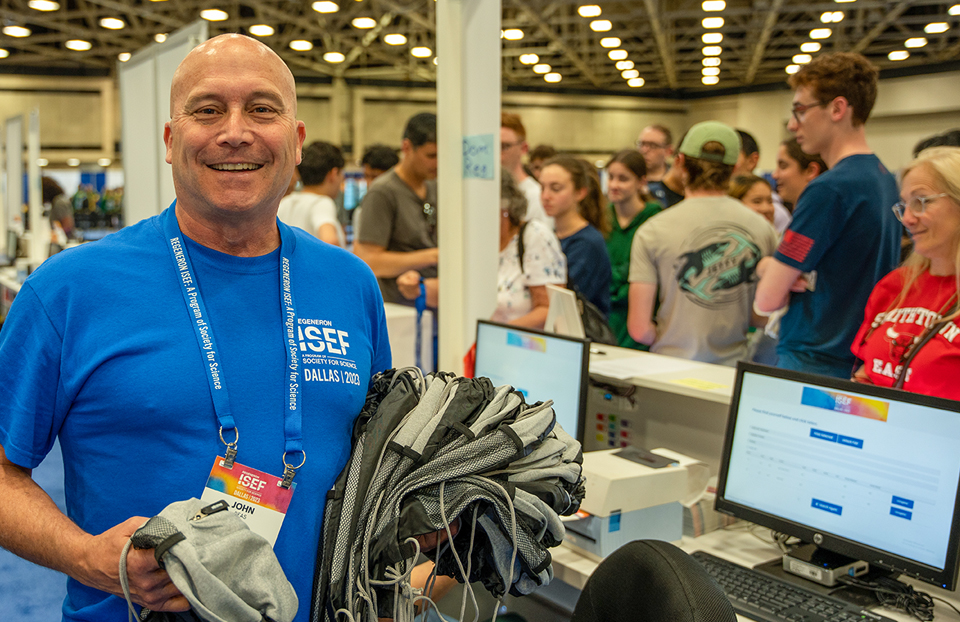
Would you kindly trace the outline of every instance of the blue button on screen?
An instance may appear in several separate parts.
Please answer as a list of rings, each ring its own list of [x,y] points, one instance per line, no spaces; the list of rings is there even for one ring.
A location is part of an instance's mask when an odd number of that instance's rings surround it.
[[[838,441],[840,444],[861,449],[863,448],[863,440],[851,437],[841,435],[838,437]]]
[[[910,509],[913,509],[914,505],[914,501],[896,496],[893,496],[891,503],[895,505]]]
[[[814,498],[811,504],[813,508],[821,510],[838,515],[842,515],[842,506]]]
[[[896,507],[891,507],[890,511],[890,515],[910,520],[912,519],[912,512]]]
[[[811,429],[810,436],[816,438],[833,442],[837,442],[837,435],[838,434],[822,430],[815,429]]]

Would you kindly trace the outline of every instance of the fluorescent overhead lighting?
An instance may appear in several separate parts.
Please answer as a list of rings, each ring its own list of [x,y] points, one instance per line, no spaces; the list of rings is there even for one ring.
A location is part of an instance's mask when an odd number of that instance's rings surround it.
[[[788,74],[794,74],[798,72],[800,68],[800,66],[795,64],[792,64],[785,67],[785,72]]]
[[[951,6],[948,10],[948,14],[952,16],[960,15],[960,4],[958,4]]]
[[[703,19],[701,23],[704,28],[713,29],[722,27],[724,24],[724,19],[721,17],[709,17]]]
[[[823,39],[831,37],[832,31],[830,28],[818,28],[810,31],[809,35],[811,39]]]
[[[303,52],[313,50],[313,42],[306,40],[294,40],[289,42],[289,47],[294,50]]]
[[[851,3],[857,1],[855,0],[834,0],[835,3]]]
[[[432,61],[435,66],[439,65],[438,64],[438,59],[437,57],[433,57]]]
[[[123,53],[118,54],[118,60],[121,62],[125,62],[129,61],[131,57],[131,53],[127,52],[123,52]]]
[[[433,53],[429,47],[419,46],[411,49],[411,55],[418,58],[426,58],[430,57]]]
[[[627,79],[632,79],[640,76],[639,71],[635,69],[629,69],[631,70],[626,70],[621,73],[622,78]]]
[[[503,31],[503,37],[508,40],[519,40],[523,39],[524,35],[523,31],[519,29],[508,29]]]
[[[12,25],[10,26],[5,26],[2,30],[3,34],[8,36],[21,38],[23,37],[27,37],[31,35],[31,30],[25,27]]]
[[[325,14],[338,12],[339,6],[335,2],[329,1],[317,1],[312,4],[313,10],[319,13]]]
[[[80,160],[76,158],[68,158],[66,161],[67,165],[72,167],[76,167],[80,165]]]
[[[167,34],[165,33],[159,33],[155,34],[154,39],[157,43],[161,43],[165,42],[167,38]]]
[[[806,42],[800,45],[801,51],[805,53],[814,53],[820,51],[822,45],[818,42]]]
[[[833,23],[838,23],[842,21],[843,21],[845,14],[841,11],[835,11],[832,16],[833,20]]]
[[[390,33],[383,37],[384,42],[389,45],[401,45],[406,44],[408,38],[404,35],[399,33]]]
[[[702,54],[705,56],[719,56],[722,52],[722,46],[706,46],[702,48]]]
[[[46,158],[38,158],[36,162],[39,167],[44,167],[48,165],[49,165],[49,160]]]
[[[644,86],[645,80],[641,77],[637,77],[639,78],[635,78],[627,80],[628,86],[636,88]]]
[[[702,76],[701,80],[704,85],[716,85],[719,81],[719,77],[715,76]]]
[[[344,62],[345,58],[344,54],[337,52],[325,52],[322,57],[324,61],[334,64]]]
[[[529,54],[522,54],[519,56],[519,60],[522,64],[529,65],[535,64],[539,62],[539,58],[537,54],[527,53]]]
[[[264,37],[271,36],[276,33],[274,28],[266,24],[258,24],[250,26],[249,31],[252,34],[259,37]]]
[[[706,67],[715,67],[721,65],[721,59],[718,57],[706,57],[702,59],[702,65]]]
[[[628,51],[621,49],[617,49],[615,50],[610,50],[608,53],[608,57],[612,60],[616,61],[623,60],[627,59],[628,55]]]
[[[606,32],[612,29],[612,23],[608,20],[595,20],[590,23],[590,27],[592,31],[599,32]]]
[[[899,61],[906,60],[910,55],[908,51],[904,50],[900,50],[896,51],[891,51],[888,55],[888,59],[892,61]]]
[[[377,23],[373,18],[369,17],[355,17],[351,22],[352,26],[358,29],[371,29],[375,27]]]
[[[702,42],[706,44],[718,44],[722,42],[723,38],[723,34],[718,32],[716,33],[704,33],[702,36]]]
[[[616,48],[620,46],[622,42],[620,38],[616,37],[605,37],[600,40],[600,45],[604,48]]]
[[[578,12],[581,17],[588,18],[598,17],[602,12],[601,7],[597,5],[583,5],[578,8]]]
[[[111,159],[107,158],[100,158],[97,160],[97,164],[102,167],[108,167],[112,163]]]
[[[229,16],[225,11],[218,9],[205,9],[200,12],[200,17],[208,21],[222,21],[227,20]]]
[[[72,39],[65,42],[64,46],[71,50],[76,51],[86,51],[92,49],[92,43],[88,41],[84,40],[76,39]]]
[[[798,64],[805,64],[811,62],[812,56],[808,54],[797,54],[792,57],[793,63]]]
[[[702,67],[702,75],[707,76],[719,76],[721,70],[717,67]]]
[[[937,34],[945,32],[949,29],[949,25],[945,22],[934,22],[928,24],[924,27],[924,31],[929,34]]]
[[[541,64],[537,64],[533,67],[533,71],[538,74],[545,74],[551,71],[552,67],[548,64],[542,63]]]
[[[30,0],[28,3],[29,8],[40,11],[47,12],[59,10],[60,6],[59,3],[51,0]]]
[[[820,20],[823,23],[838,23],[844,20],[844,13],[841,11],[828,12],[821,13]]]
[[[706,12],[713,12],[720,11],[724,10],[726,5],[724,0],[707,0],[702,3],[702,9]]]
[[[544,75],[544,81],[551,83],[557,83],[562,80],[562,76],[558,73],[553,72]]]
[[[616,69],[620,71],[631,69],[633,69],[635,65],[633,61],[627,60],[624,60],[616,62]]]
[[[9,51],[3,48],[0,48],[0,59],[9,57]]]
[[[928,40],[923,37],[914,37],[906,40],[904,44],[906,48],[920,48],[925,46],[928,44]]]
[[[125,28],[125,22],[121,19],[109,17],[105,17],[100,19],[99,23],[101,27],[108,29],[115,30],[119,30]]]

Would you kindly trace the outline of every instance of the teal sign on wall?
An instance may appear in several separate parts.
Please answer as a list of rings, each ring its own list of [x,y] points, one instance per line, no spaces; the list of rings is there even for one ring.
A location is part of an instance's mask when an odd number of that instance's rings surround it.
[[[494,179],[494,137],[491,133],[482,135],[468,136],[463,137],[463,178]]]

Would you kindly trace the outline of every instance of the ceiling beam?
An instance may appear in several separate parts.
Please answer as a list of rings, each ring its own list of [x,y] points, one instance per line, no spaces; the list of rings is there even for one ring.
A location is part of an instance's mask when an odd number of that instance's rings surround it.
[[[759,38],[754,48],[752,57],[745,76],[745,82],[751,85],[754,81],[773,31],[776,25],[780,10],[783,4],[783,0],[773,0],[769,8],[765,18],[764,25]]]
[[[512,4],[522,13],[526,15],[527,19],[536,26],[538,31],[552,43],[559,45],[561,53],[581,72],[582,76],[588,80],[598,88],[602,86],[602,82],[578,54],[572,50],[562,40],[553,28],[545,22],[523,2],[519,0],[511,0]]]
[[[365,50],[373,43],[384,29],[391,25],[395,16],[393,13],[388,11],[379,19],[377,25],[363,36],[359,43],[352,48],[346,55],[345,59],[338,67],[336,72],[339,77],[343,76],[345,72],[361,54]]]
[[[669,88],[673,89],[677,88],[678,83],[673,51],[668,44],[667,39],[660,21],[660,15],[656,4],[656,0],[644,0],[644,5],[647,12],[650,28],[654,36],[663,68],[665,78]]]
[[[911,6],[913,0],[902,0],[886,13],[883,19],[872,28],[851,48],[850,52],[861,53],[881,34],[891,25],[896,21],[905,10]]]

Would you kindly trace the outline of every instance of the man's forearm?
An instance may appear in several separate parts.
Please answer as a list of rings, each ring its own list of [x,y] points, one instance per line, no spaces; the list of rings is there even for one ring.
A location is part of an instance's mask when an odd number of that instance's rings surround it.
[[[356,254],[367,264],[378,278],[394,278],[410,270],[419,270],[437,265],[437,249],[423,249],[415,251],[405,252],[388,251],[384,250],[374,251],[364,248],[363,244],[358,244],[355,249]]]

